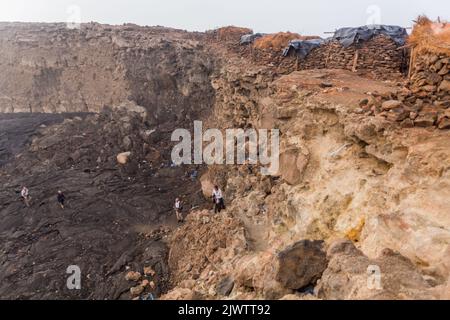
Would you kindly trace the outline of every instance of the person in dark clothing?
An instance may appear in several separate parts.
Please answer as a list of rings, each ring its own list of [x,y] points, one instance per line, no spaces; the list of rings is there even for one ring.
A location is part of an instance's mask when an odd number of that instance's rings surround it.
[[[216,185],[213,190],[212,196],[214,205],[214,211],[215,213],[219,213],[226,208],[225,207],[225,206],[223,197],[221,189]]]
[[[191,180],[194,181],[197,179],[198,175],[198,171],[194,169],[191,173],[190,176]]]
[[[65,196],[62,191],[58,191],[57,200],[60,205],[63,210],[64,208]]]
[[[176,198],[174,206],[175,211],[178,222],[184,222],[183,213],[182,215],[183,206],[181,200],[178,198]]]

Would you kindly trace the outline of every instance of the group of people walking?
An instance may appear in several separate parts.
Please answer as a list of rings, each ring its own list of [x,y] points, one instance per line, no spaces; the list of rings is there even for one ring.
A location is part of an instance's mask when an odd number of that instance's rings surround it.
[[[222,190],[216,185],[213,189],[212,194],[212,198],[214,206],[214,213],[219,213],[226,208],[225,207]],[[178,222],[184,222],[183,211],[183,204],[180,198],[176,198],[174,208]],[[21,192],[21,197],[26,206],[29,207],[31,206],[31,198],[29,190],[26,186],[23,186]],[[66,208],[65,207],[65,201],[66,199],[64,194],[60,189],[57,193],[56,198],[57,202],[62,209]]]
[[[23,186],[21,192],[21,197],[27,207],[30,207],[31,205],[31,197],[29,191],[29,189],[25,186]],[[59,190],[56,197],[57,202],[61,208],[62,209],[66,208],[65,207],[65,197],[64,193],[60,190]]]
[[[223,210],[225,209],[225,204],[224,202],[222,190],[216,185],[213,189],[212,194],[212,198],[214,206],[214,213],[219,213]],[[174,206],[175,213],[178,221],[179,223],[184,222],[184,219],[182,211],[183,211],[183,206],[182,202],[180,198],[176,198]]]

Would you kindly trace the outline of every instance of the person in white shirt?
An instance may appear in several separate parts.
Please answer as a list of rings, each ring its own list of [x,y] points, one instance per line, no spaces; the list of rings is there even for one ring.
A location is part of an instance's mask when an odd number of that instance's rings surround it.
[[[30,207],[30,199],[28,187],[27,189],[24,185],[21,191],[21,196],[23,200],[27,207]]]
[[[183,222],[184,220],[182,213],[182,209],[183,209],[181,200],[178,198],[176,198],[174,206],[175,211],[178,222]]]
[[[214,212],[216,213],[220,213],[221,210],[225,209],[225,207],[222,192],[220,188],[216,185],[213,190],[212,195],[214,206]]]

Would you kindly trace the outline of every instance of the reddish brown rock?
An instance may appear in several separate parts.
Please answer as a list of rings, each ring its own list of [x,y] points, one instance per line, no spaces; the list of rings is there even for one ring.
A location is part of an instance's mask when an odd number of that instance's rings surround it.
[[[450,80],[445,80],[440,84],[439,89],[440,91],[444,91],[450,93]]]
[[[406,119],[401,122],[401,126],[404,128],[410,128],[414,127],[414,121],[410,119]]]
[[[422,127],[429,127],[433,126],[436,120],[436,115],[434,114],[428,113],[426,114],[422,114],[417,117],[414,121],[415,126]]]
[[[382,110],[389,110],[399,108],[403,105],[401,101],[395,100],[389,100],[382,103]]]
[[[445,118],[443,119],[439,122],[438,127],[440,129],[450,129],[450,120],[449,118]]]
[[[141,278],[141,274],[139,272],[135,272],[131,271],[126,274],[125,279],[128,281],[135,281],[135,282],[140,280]]]

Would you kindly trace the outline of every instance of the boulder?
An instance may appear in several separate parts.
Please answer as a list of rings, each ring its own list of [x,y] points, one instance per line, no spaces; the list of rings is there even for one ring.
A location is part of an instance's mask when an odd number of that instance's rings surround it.
[[[131,156],[131,152],[123,152],[125,153],[121,153],[117,155],[117,161],[118,163],[123,165],[127,164],[130,156]]]
[[[300,149],[289,149],[281,153],[280,158],[280,165],[278,174],[290,185],[294,185],[300,182],[301,179],[309,161],[308,155],[303,153]]]
[[[229,296],[231,293],[234,287],[234,279],[228,276],[227,276],[220,281],[217,286],[216,289],[217,294],[221,295],[222,296]]]
[[[138,105],[133,101],[126,101],[118,105],[113,106],[113,109],[119,111],[124,111],[128,113],[135,113],[139,115],[144,121],[148,116],[147,111],[144,107]]]
[[[157,273],[150,267],[144,267],[144,274],[147,276],[153,276]]]
[[[133,143],[130,137],[129,136],[125,136],[122,141],[122,146],[127,149],[130,149],[131,148]]]
[[[409,119],[406,119],[401,122],[401,127],[404,128],[410,128],[414,127],[414,123],[413,120]]]
[[[179,287],[182,288],[188,289],[192,290],[195,286],[196,285],[196,281],[194,280],[184,280],[180,282]]]
[[[450,129],[450,119],[448,118],[443,118],[439,123],[438,125],[439,129]]]
[[[442,81],[438,89],[440,90],[438,91],[441,91],[450,92],[450,80],[446,80]]]
[[[361,99],[359,102],[359,106],[361,107],[366,106],[369,104],[369,99],[367,98],[363,98],[365,99]]]
[[[324,241],[318,241],[302,240],[288,247],[279,253],[277,257],[278,261],[278,267],[276,276],[276,280],[281,283],[284,287],[294,290],[300,289],[315,283],[321,276],[327,265],[327,261],[326,254],[323,250]]]
[[[382,110],[389,110],[399,108],[401,108],[403,104],[402,103],[401,101],[395,100],[389,100],[382,103]]]
[[[450,71],[448,66],[443,66],[438,73],[438,75],[439,75],[443,76],[448,74]]]
[[[160,300],[200,300],[204,298],[201,294],[193,290],[184,288],[175,288],[175,289],[169,292],[160,298]]]
[[[139,272],[135,272],[131,271],[126,274],[125,279],[128,281],[139,281],[141,278],[141,274]]]
[[[130,288],[130,294],[133,296],[139,296],[144,290],[144,286],[140,285]]]
[[[388,120],[393,121],[402,121],[409,117],[410,116],[410,112],[402,108],[395,108],[397,109],[392,109],[388,112],[387,117]]]
[[[297,113],[297,109],[295,108],[283,108],[281,107],[277,109],[276,114],[276,118],[282,120],[290,119],[294,117]]]
[[[319,298],[324,299],[336,300],[369,299],[385,300],[400,299],[432,299],[436,298],[432,291],[430,286],[416,267],[410,260],[395,252],[389,249],[385,249],[377,259],[370,259],[357,249],[351,241],[347,240],[338,240],[330,245],[327,255],[329,262],[328,266],[324,272],[315,290]]]
[[[213,182],[210,179],[208,174],[206,173],[200,177],[200,181],[202,189],[203,194],[205,198],[209,198],[211,197],[214,186]]]
[[[265,299],[274,300],[279,299],[288,294],[293,293],[292,290],[285,287],[275,279],[276,271],[276,263],[277,259],[276,256],[271,253],[266,251],[257,254],[245,256],[236,263],[236,267],[233,271],[233,276],[235,280],[235,286],[239,288],[240,287],[250,288]]]
[[[437,117],[436,114],[430,113],[426,113],[418,116],[414,121],[415,126],[422,127],[428,127],[433,126],[435,122]]]

